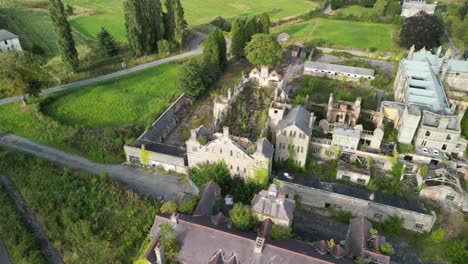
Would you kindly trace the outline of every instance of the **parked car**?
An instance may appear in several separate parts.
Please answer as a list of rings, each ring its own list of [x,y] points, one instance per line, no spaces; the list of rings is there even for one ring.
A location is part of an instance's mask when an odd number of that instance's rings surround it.
[[[294,179],[294,176],[293,176],[288,173],[284,173],[284,175],[287,179],[292,180]]]

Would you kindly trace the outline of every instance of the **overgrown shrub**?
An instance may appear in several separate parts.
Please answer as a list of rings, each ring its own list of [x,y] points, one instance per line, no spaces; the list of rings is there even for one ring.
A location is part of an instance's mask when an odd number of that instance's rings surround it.
[[[445,247],[445,252],[446,256],[451,263],[456,264],[464,264],[468,258],[468,244],[467,240],[451,240]]]
[[[166,214],[171,214],[176,211],[177,207],[177,205],[172,201],[168,201],[162,204],[160,209],[161,213]]]
[[[234,226],[235,227],[241,230],[251,230],[257,225],[258,221],[257,217],[253,214],[250,208],[250,206],[242,204],[243,203],[236,203],[233,208],[230,212],[230,217]]]
[[[431,241],[437,244],[438,243],[442,242],[445,236],[445,232],[444,229],[440,228],[439,228],[435,230],[430,234],[430,237]]]
[[[398,216],[390,216],[381,223],[380,222],[380,226],[384,234],[388,236],[398,236],[403,229],[403,218],[399,218]]]
[[[273,224],[269,233],[270,237],[275,240],[285,240],[293,237],[292,229],[286,226],[279,225]]]
[[[193,211],[198,202],[199,197],[195,196],[194,197],[186,199],[185,199],[179,204],[178,211],[181,213],[188,214],[192,214]]]
[[[393,246],[389,243],[383,243],[380,247],[380,251],[383,253],[390,255],[393,255],[395,252]]]

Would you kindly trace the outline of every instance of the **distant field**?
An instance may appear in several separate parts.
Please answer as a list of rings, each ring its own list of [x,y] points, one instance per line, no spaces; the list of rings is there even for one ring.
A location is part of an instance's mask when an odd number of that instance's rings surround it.
[[[16,134],[38,142],[76,153],[98,162],[118,163],[123,161],[122,148],[126,141],[136,137],[143,132],[144,127],[152,123],[181,92],[176,87],[176,76],[178,67],[176,63],[168,63],[163,65],[110,80],[54,94],[46,99],[46,103],[33,104],[26,107],[19,103],[0,106],[0,130]]]
[[[319,18],[309,21],[301,22],[283,27],[273,29],[273,34],[278,34],[282,32],[286,32],[291,35],[290,42],[304,42],[308,43],[313,42],[317,43],[322,43],[327,46],[342,48],[347,48],[364,49],[375,48],[382,51],[387,51],[398,48],[397,44],[392,38],[392,34],[395,29],[393,25],[387,24],[357,22],[353,21],[337,20]]]
[[[272,20],[292,16],[309,11],[318,6],[317,3],[305,0],[278,0],[274,1],[268,0],[259,0],[255,1],[245,0],[181,0],[185,10],[185,15],[188,22],[191,27],[207,23],[216,17],[221,16],[225,18],[231,18],[237,16],[243,16],[268,12]],[[123,0],[86,0],[64,0],[64,3],[68,3],[74,5],[97,11],[98,14],[90,16],[83,16],[75,18],[71,22],[74,27],[87,36],[95,38],[101,27],[107,27],[117,40],[126,41],[126,34],[124,26],[123,4]]]
[[[347,5],[343,7],[336,10],[334,11],[338,14],[341,14],[346,16],[350,15],[354,15],[355,16],[360,17],[368,15],[369,16],[373,15],[377,15],[377,12],[372,8],[367,8],[360,5]]]

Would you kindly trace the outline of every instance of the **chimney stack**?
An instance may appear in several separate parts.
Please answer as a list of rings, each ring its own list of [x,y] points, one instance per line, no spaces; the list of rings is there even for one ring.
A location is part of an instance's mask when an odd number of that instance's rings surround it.
[[[224,128],[223,126],[223,136],[224,138],[228,138],[229,136],[229,127],[225,126]]]
[[[174,226],[178,224],[179,218],[179,214],[177,212],[173,212],[173,214],[171,216],[171,222],[173,225]]]
[[[197,138],[197,134],[195,129],[192,129],[191,132],[191,138],[189,139],[193,140],[196,140]]]
[[[156,263],[159,264],[165,264],[166,262],[164,251],[164,246],[158,241],[156,246],[154,250],[156,255]]]
[[[449,121],[449,118],[445,116],[444,116],[440,118],[439,121],[438,128],[442,129],[446,129],[448,125]]]
[[[310,114],[309,126],[312,130],[313,128],[315,123],[316,117],[312,111]]]
[[[265,238],[263,236],[259,235],[258,235],[255,243],[254,252],[260,254],[262,253],[265,241]]]

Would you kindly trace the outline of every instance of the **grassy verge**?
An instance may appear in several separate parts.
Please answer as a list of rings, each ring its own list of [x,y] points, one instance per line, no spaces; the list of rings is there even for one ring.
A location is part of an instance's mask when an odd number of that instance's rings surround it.
[[[7,175],[15,185],[24,198],[27,204],[36,214],[37,219],[60,253],[65,263],[131,263],[133,256],[137,255],[140,244],[145,238],[157,211],[157,206],[130,191],[125,191],[105,177],[97,178],[82,171],[65,168],[15,151],[0,149],[0,172]]]
[[[163,65],[110,80],[85,86],[42,98],[30,105],[24,106],[19,103],[0,106],[0,130],[13,133],[33,140],[84,156],[94,161],[110,163],[118,163],[124,161],[123,150],[123,145],[141,134],[146,126],[150,125],[181,92],[176,87],[177,63],[168,63]]]
[[[22,263],[41,264],[46,262],[40,250],[40,246],[33,233],[23,220],[18,211],[13,200],[8,196],[6,188],[0,184],[0,239],[5,245],[10,257],[14,263]]]

